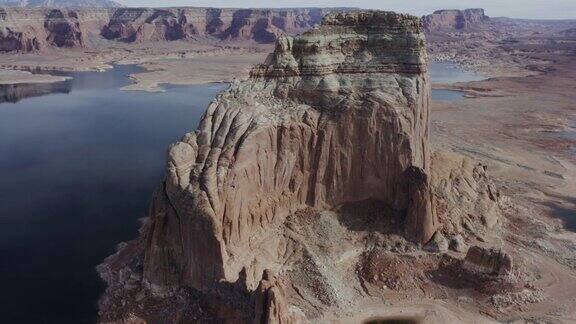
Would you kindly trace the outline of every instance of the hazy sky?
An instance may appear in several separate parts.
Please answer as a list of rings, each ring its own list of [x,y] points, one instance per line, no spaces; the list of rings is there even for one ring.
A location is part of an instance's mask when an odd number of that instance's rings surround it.
[[[398,11],[421,15],[426,14],[438,9],[444,9],[485,8],[489,16],[503,16],[517,18],[566,19],[576,19],[576,0],[335,0],[331,1],[327,0],[312,1],[300,0],[271,0],[267,1],[255,0],[237,0],[233,1],[227,0],[115,0],[127,6],[148,6],[152,7],[169,6],[230,7],[248,7],[252,8],[259,7],[355,7]]]

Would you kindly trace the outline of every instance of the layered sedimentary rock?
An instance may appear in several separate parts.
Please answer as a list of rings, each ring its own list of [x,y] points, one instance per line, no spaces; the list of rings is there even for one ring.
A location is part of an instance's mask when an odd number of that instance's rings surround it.
[[[13,51],[28,52],[37,51],[52,47],[79,48],[86,46],[89,38],[99,34],[101,29],[107,22],[109,18],[109,9],[48,9],[0,8],[0,52]]]
[[[300,33],[320,22],[321,18],[327,11],[323,9],[296,9],[274,10],[239,9],[193,8],[171,8],[163,9],[125,8],[116,11],[101,33],[106,38],[129,42],[187,39],[210,36],[221,40],[244,41],[250,40],[261,43],[273,43],[280,34],[295,34]]]
[[[407,237],[423,243],[430,239],[437,225],[432,212],[427,174],[429,169],[428,128],[430,92],[422,28],[418,18],[384,12],[327,15],[321,26],[295,38],[283,37],[278,40],[275,51],[264,64],[254,68],[249,80],[234,84],[209,106],[196,132],[188,134],[169,149],[168,173],[166,180],[155,193],[145,234],[144,283],[158,294],[165,294],[184,286],[206,291],[222,280],[235,282],[242,269],[247,269],[247,284],[254,289],[264,269],[282,264],[281,256],[274,254],[279,239],[269,234],[283,225],[288,216],[304,209],[328,210],[349,203],[374,200],[403,215]]]
[[[489,16],[486,16],[483,9],[467,9],[465,10],[439,10],[430,15],[425,16],[422,18],[424,27],[427,32],[443,31],[450,30],[464,30],[476,27],[489,20]]]
[[[236,41],[264,43],[272,43],[282,34],[292,35],[301,33],[319,23],[322,17],[329,11],[336,11],[340,9],[237,9],[195,8],[79,8],[75,7],[65,8],[27,8],[8,7],[0,9],[0,51],[15,51],[28,52],[37,51],[52,47],[89,47],[92,39],[106,39],[127,42],[150,42],[180,40],[194,40],[202,38],[218,41]]]

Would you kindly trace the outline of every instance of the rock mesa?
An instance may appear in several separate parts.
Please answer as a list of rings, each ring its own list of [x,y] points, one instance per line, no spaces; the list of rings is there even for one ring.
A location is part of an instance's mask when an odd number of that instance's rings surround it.
[[[287,216],[306,208],[328,210],[347,203],[376,200],[405,215],[405,234],[411,239],[423,244],[434,234],[436,223],[431,208],[428,171],[429,167],[428,134],[430,89],[426,69],[427,65],[422,28],[418,18],[386,12],[364,12],[328,15],[319,27],[295,38],[282,37],[265,63],[253,69],[250,79],[233,85],[210,104],[197,130],[170,147],[166,180],[156,191],[150,210],[143,267],[145,283],[155,292],[166,293],[184,285],[205,291],[221,280],[234,282],[244,267],[248,269],[248,286],[254,288],[263,270],[282,262],[279,256],[267,252],[280,243],[270,233],[283,224]]]

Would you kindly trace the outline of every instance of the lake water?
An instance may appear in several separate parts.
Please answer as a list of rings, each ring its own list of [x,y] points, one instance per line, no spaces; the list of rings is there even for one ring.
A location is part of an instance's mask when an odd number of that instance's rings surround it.
[[[206,106],[218,92],[226,88],[223,84],[181,87],[171,87],[163,93],[127,92],[118,89],[130,82],[126,75],[140,70],[133,66],[118,66],[112,70],[102,73],[93,72],[71,73],[74,78],[68,93],[58,93],[0,104],[0,256],[0,306],[2,323],[92,323],[96,320],[97,300],[103,288],[94,267],[115,251],[115,244],[135,237],[139,226],[137,219],[144,216],[153,190],[163,177],[166,151],[169,144],[195,128]]]
[[[435,101],[455,101],[463,99],[465,97],[465,93],[461,91],[451,90],[437,89],[433,89],[432,92],[432,100]]]
[[[466,71],[458,67],[456,64],[448,62],[430,62],[428,70],[431,79],[433,83],[442,84],[451,84],[459,82],[465,82],[478,81],[486,79],[485,77],[470,71]],[[436,89],[432,89],[432,100],[439,101],[455,101],[463,99],[465,95],[463,91]]]

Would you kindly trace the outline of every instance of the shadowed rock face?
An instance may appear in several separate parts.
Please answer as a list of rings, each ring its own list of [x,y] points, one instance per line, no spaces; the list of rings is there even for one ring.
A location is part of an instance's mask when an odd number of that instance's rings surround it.
[[[188,134],[170,148],[166,180],[154,195],[149,222],[145,228],[144,283],[157,294],[165,294],[184,286],[206,291],[221,280],[235,282],[242,269],[247,269],[247,286],[253,290],[259,281],[262,270],[282,263],[275,229],[282,227],[287,216],[306,208],[328,210],[347,203],[376,200],[407,216],[406,235],[422,244],[435,232],[436,222],[432,216],[427,172],[429,168],[428,127],[430,93],[422,28],[417,17],[384,12],[357,13],[328,15],[320,26],[296,38],[282,37],[265,63],[253,69],[250,79],[233,85],[210,104],[196,132]]]
[[[432,14],[423,17],[423,25],[427,32],[431,32],[445,30],[465,30],[479,25],[489,20],[489,16],[486,16],[483,9],[467,9],[465,10],[440,10],[436,11]]]
[[[46,18],[44,25],[47,32],[47,39],[48,43],[57,47],[83,47],[83,36],[81,31],[77,13],[73,12],[67,12],[55,9],[50,11]]]

